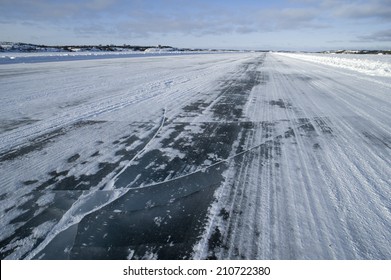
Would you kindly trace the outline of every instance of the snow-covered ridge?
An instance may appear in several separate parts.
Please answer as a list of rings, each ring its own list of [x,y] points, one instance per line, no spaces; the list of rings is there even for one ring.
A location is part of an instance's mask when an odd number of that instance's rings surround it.
[[[347,69],[374,76],[378,76],[391,77],[391,56],[381,55],[357,55],[351,54],[347,55],[333,54],[319,54],[279,53],[282,55],[311,62],[313,62],[335,67]]]
[[[4,42],[0,42],[0,52],[19,52],[26,53],[49,52],[130,52],[128,51],[142,52],[148,49],[153,48],[164,50],[175,49],[169,46],[147,46],[129,45],[123,44],[125,45],[74,45],[52,46],[40,45],[25,43]],[[178,48],[174,50],[179,50]]]

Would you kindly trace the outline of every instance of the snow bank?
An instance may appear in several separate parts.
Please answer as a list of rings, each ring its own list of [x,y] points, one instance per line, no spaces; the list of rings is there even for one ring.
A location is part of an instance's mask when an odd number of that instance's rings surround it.
[[[144,53],[167,53],[174,52],[176,51],[172,48],[149,48],[145,50]]]
[[[313,62],[335,67],[347,69],[374,76],[378,76],[391,77],[391,57],[386,56],[370,55],[358,55],[318,54],[303,54],[279,53],[282,55],[311,62]]]

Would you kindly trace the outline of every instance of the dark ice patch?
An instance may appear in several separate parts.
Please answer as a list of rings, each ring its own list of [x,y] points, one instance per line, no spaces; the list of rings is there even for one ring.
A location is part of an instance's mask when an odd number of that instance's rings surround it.
[[[247,102],[249,94],[254,87],[260,84],[267,74],[259,71],[258,67],[264,63],[264,56],[261,56],[258,61],[243,64],[242,69],[244,74],[241,78],[234,80],[227,80],[222,82],[222,86],[218,101],[213,105],[211,109],[214,115],[214,118],[220,121],[238,121],[242,116],[244,107]]]
[[[132,258],[137,259],[150,258],[152,253],[157,259],[181,259],[190,257],[194,244],[202,231],[206,216],[207,210],[215,190],[219,185],[222,179],[220,167],[215,167],[204,172],[200,171],[170,182],[164,182],[159,185],[129,191],[123,196],[103,208],[84,217],[77,227],[77,231],[63,232],[44,249],[42,253],[47,253],[47,256],[53,256],[54,250],[60,249],[57,245],[61,243],[63,247],[70,247],[68,258],[73,259],[126,259],[129,255],[129,251],[133,251]],[[70,240],[69,244],[63,244],[63,239]]]
[[[67,159],[67,162],[70,163],[74,162],[81,157],[80,156],[79,154],[76,154],[72,156]]]
[[[91,157],[96,157],[100,155],[100,153],[101,152],[97,151],[90,156]]]
[[[26,185],[32,185],[38,182],[38,180],[26,180],[28,181],[24,181],[23,184]]]
[[[240,131],[250,124],[246,123],[213,123],[199,123],[202,129],[201,133],[193,133],[186,130],[186,127],[191,123],[176,123],[167,125],[170,128],[174,128],[170,134],[164,138],[160,140],[161,148],[148,151],[138,160],[136,165],[131,165],[121,173],[116,182],[116,187],[120,188],[125,187],[135,187],[142,184],[147,185],[161,182],[169,178],[173,178],[187,174],[204,166],[204,161],[209,160],[213,165],[220,159],[228,158],[230,150]],[[169,148],[173,155],[165,153],[164,148]],[[209,158],[211,154],[215,155],[215,158]],[[181,157],[175,155],[176,153],[182,155]]]

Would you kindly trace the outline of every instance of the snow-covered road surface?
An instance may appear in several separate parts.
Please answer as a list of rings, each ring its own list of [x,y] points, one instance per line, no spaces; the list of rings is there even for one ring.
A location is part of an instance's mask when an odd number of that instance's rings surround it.
[[[0,216],[0,259],[303,259],[391,259],[391,78],[316,63],[297,57],[271,53],[216,54],[53,62],[47,63],[0,65]]]

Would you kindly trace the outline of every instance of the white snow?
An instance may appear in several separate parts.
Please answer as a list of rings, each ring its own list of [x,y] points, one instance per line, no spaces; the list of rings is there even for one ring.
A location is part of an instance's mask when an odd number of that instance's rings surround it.
[[[227,159],[209,151],[200,167],[190,166],[185,172],[167,176],[164,182],[174,181],[223,163],[229,167],[223,172],[224,180],[214,194],[215,200],[209,208],[208,221],[198,243],[194,245],[194,258],[206,258],[209,253],[209,239],[219,228],[223,245],[215,253],[218,258],[301,259],[389,259],[391,255],[389,240],[391,229],[391,150],[391,91],[390,58],[386,56],[286,54],[269,53],[256,70],[257,84],[251,89],[240,120],[232,120],[232,124],[251,123],[253,128],[239,133]],[[193,136],[205,133],[203,124],[227,125],[231,120],[219,122],[213,115],[213,106],[221,101],[221,88],[226,80],[238,80],[243,73],[237,69],[260,58],[259,53],[221,54],[127,58],[0,65],[0,156],[9,155],[0,162],[0,209],[1,241],[9,237],[26,224],[25,220],[13,221],[27,212],[34,205],[33,218],[44,211],[68,190],[54,190],[54,183],[38,190],[39,186],[53,179],[73,178],[77,181],[102,169],[102,165],[118,164],[87,190],[77,190],[81,193],[58,221],[44,221],[23,238],[13,238],[0,252],[15,250],[6,258],[35,258],[59,234],[128,193],[129,188],[118,188],[118,178],[131,166],[137,166],[145,154],[157,148],[169,159],[187,159],[184,152],[161,144],[175,131],[173,124],[186,124],[174,140],[183,139],[192,146]],[[148,187],[160,187],[159,182],[133,186],[142,176],[136,173],[127,186],[141,190]],[[156,226],[174,218],[174,213],[168,212],[154,218]],[[182,108],[198,102],[205,105],[199,113],[188,112]],[[143,258],[158,258],[153,247]],[[160,163],[154,170],[163,170],[169,165]],[[112,208],[112,214],[125,213],[119,208]],[[144,207],[151,209],[156,205],[149,200]],[[123,154],[135,153],[119,163]],[[130,249],[128,258],[132,258],[136,252]],[[240,145],[244,151],[237,152]]]
[[[40,197],[39,198],[36,202],[37,205],[41,207],[45,206],[53,202],[54,200],[55,195],[56,194],[48,192],[50,193],[46,193]]]
[[[314,54],[282,53],[279,55],[285,55],[285,56],[299,59],[307,61],[340,68],[347,69],[374,76],[380,76],[391,77],[391,56],[368,55],[338,54]]]

